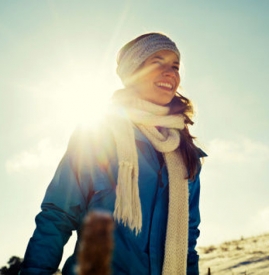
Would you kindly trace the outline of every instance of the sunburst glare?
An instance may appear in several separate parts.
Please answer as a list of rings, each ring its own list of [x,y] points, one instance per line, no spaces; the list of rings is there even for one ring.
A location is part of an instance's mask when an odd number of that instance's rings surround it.
[[[47,123],[51,124],[58,125],[60,131],[62,130],[67,133],[69,133],[78,125],[86,127],[95,127],[103,116],[106,110],[109,99],[116,87],[115,79],[111,76],[107,75],[105,70],[98,69],[98,71],[84,65],[86,64],[74,64],[68,69],[56,66],[48,75],[46,80],[44,80],[35,87],[24,87],[33,90],[34,93],[39,95],[36,97],[37,105],[43,108],[45,104],[47,114],[46,119]],[[106,78],[106,82],[102,80]]]

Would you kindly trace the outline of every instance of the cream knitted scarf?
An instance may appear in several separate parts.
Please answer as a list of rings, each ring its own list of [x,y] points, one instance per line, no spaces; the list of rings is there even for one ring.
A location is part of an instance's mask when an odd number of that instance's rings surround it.
[[[144,100],[131,98],[126,104],[115,107],[110,114],[109,119],[111,128],[116,142],[119,163],[118,180],[116,190],[116,197],[114,214],[114,218],[128,226],[138,234],[141,230],[142,226],[142,216],[138,185],[138,176],[139,170],[138,163],[138,159],[133,128],[135,124],[139,129],[150,141],[156,150],[162,153],[168,170],[169,180],[169,209],[165,248],[165,254],[162,275],[181,275],[186,274],[187,264],[188,236],[188,182],[186,178],[187,172],[179,149],[180,139],[180,135],[179,130],[184,128],[184,119],[183,115],[168,115],[169,111],[169,107],[165,107],[153,104]]]

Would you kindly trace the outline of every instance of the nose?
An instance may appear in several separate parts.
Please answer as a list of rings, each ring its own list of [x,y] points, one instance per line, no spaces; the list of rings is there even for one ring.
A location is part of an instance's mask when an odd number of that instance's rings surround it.
[[[168,77],[173,79],[179,84],[181,80],[180,77],[179,72],[177,70],[170,66],[168,66],[164,68],[162,74],[164,77]]]
[[[162,74],[165,76],[177,76],[178,74],[178,73],[175,69],[170,66],[168,66],[164,68]]]

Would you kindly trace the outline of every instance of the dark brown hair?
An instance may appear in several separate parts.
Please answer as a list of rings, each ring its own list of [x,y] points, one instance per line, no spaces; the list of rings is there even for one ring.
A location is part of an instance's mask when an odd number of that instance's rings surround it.
[[[177,92],[175,96],[170,103],[170,114],[183,114],[185,118],[185,125],[184,129],[180,131],[181,135],[180,149],[182,154],[183,160],[187,168],[188,172],[188,179],[193,180],[201,165],[201,162],[199,156],[199,150],[194,143],[195,137],[190,134],[188,125],[192,125],[194,124],[191,118],[193,115],[193,106],[191,101],[187,98],[178,93]]]

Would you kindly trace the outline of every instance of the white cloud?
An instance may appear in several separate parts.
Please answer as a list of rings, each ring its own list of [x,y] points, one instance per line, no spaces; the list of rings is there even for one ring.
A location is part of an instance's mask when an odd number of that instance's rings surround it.
[[[52,146],[51,142],[49,138],[41,139],[36,146],[28,150],[23,151],[7,160],[6,163],[6,172],[11,173],[20,172],[26,170],[33,170],[42,167],[49,167],[54,166],[58,162],[64,151],[64,149],[59,146]]]
[[[261,142],[255,141],[245,137],[235,140],[214,139],[209,143],[208,152],[210,159],[215,160],[227,162],[241,162],[264,161],[269,161],[269,146]]]
[[[223,224],[219,224],[213,221],[205,221],[207,222],[202,222],[199,228],[201,232],[201,234],[199,238],[198,239],[198,243],[197,243],[199,247],[219,244],[225,241],[233,239],[235,235],[233,231],[231,234],[231,228],[225,228],[224,230],[224,226]]]
[[[221,222],[214,220],[214,216],[208,217],[207,218],[205,214],[199,229],[201,230],[201,235],[198,240],[198,246],[206,246],[214,244],[219,244],[223,242],[238,239],[242,237],[248,237],[255,236],[260,234],[269,233],[269,206],[259,210],[253,215],[249,216],[248,220],[242,223],[238,222],[238,223],[235,222],[231,224],[226,222]]]
[[[250,232],[255,235],[256,234],[264,233],[269,231],[269,206],[267,207],[262,209],[257,212],[257,214],[251,217],[247,226],[247,231]]]

